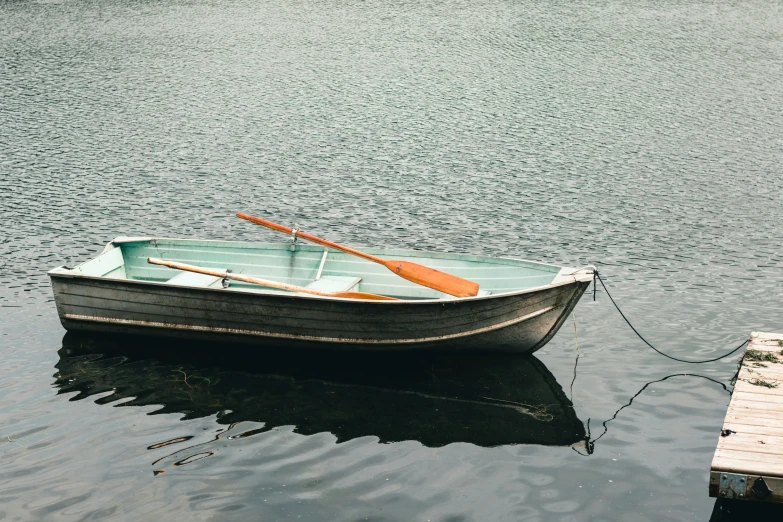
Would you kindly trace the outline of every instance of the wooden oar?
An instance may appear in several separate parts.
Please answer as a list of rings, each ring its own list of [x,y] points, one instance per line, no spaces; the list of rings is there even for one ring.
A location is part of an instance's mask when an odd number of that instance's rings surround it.
[[[147,258],[148,263],[165,266],[176,269],[231,279],[294,292],[298,292],[329,297],[356,299],[377,300],[397,300],[396,298],[363,292],[324,292],[294,285],[276,282],[239,274],[235,274],[223,269],[216,269],[204,268],[179,262],[167,261],[155,258]]]
[[[386,260],[312,235],[298,230],[295,235],[306,240],[351,254],[382,265],[401,277],[412,282],[458,297],[477,296],[479,289],[479,284],[450,274],[408,261],[396,260]],[[240,212],[236,216],[266,227],[289,235],[294,232],[291,228]]]

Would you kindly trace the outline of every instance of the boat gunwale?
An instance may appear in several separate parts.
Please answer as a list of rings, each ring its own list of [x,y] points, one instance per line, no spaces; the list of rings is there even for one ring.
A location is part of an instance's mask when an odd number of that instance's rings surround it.
[[[59,278],[78,279],[138,285],[148,285],[160,287],[224,293],[228,290],[231,294],[266,297],[277,297],[293,299],[304,299],[316,301],[337,302],[350,302],[383,305],[392,305],[447,304],[495,299],[527,294],[589,281],[584,278],[579,279],[575,275],[573,280],[564,280],[557,283],[508,292],[492,294],[484,296],[474,296],[450,299],[437,298],[427,299],[409,299],[379,300],[344,298],[312,295],[302,295],[294,293],[284,293],[273,291],[238,288],[231,289],[170,285],[164,282],[93,276],[70,272],[64,267],[57,267],[46,273],[51,278]],[[592,274],[589,274],[589,280],[592,281]]]
[[[472,302],[510,297],[539,292],[546,290],[593,280],[593,272],[578,273],[590,267],[577,268],[564,267],[509,257],[499,257],[479,256],[472,254],[447,253],[413,250],[394,250],[394,255],[406,252],[418,254],[457,255],[473,258],[467,260],[480,262],[485,259],[503,259],[559,269],[554,275],[552,283],[529,288],[480,296],[473,296],[457,298],[445,298],[377,300],[345,298],[291,293],[284,293],[262,289],[196,287],[172,285],[165,281],[155,281],[88,275],[74,271],[80,266],[95,259],[112,248],[120,248],[118,244],[151,242],[156,240],[175,241],[205,241],[219,243],[252,245],[254,243],[223,240],[213,240],[141,237],[128,238],[121,236],[109,242],[98,255],[72,268],[61,266],[52,269],[46,273],[52,279],[56,277],[141,285],[151,285],[159,287],[215,292],[227,292],[251,296],[274,297],[332,302],[348,302],[381,305],[420,305]],[[283,246],[290,246],[290,243],[279,243],[255,243],[256,245]],[[298,245],[312,247],[317,250],[322,249],[313,245]],[[567,269],[573,272],[564,274]]]

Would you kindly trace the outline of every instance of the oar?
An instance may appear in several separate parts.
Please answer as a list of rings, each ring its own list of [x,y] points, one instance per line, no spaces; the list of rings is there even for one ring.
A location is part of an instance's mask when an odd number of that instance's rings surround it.
[[[412,282],[458,297],[477,296],[479,289],[479,284],[450,274],[408,261],[396,260],[386,260],[303,232],[297,230],[296,235],[306,240],[351,254],[382,265],[401,277]],[[239,212],[238,217],[286,234],[293,234],[293,229],[263,219]]]
[[[294,285],[276,282],[229,272],[223,269],[216,269],[204,268],[179,262],[167,261],[155,258],[147,258],[148,263],[165,266],[176,269],[231,279],[294,292],[298,292],[329,297],[355,299],[378,300],[397,300],[396,298],[363,292],[324,292]]]

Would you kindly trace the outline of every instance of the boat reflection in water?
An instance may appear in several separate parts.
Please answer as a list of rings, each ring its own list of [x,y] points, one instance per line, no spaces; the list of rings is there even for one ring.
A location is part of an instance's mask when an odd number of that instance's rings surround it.
[[[79,392],[72,400],[115,391],[95,401],[106,405],[125,398],[122,406],[161,405],[155,413],[183,413],[187,419],[218,414],[218,423],[227,425],[244,421],[264,422],[264,430],[291,425],[303,435],[329,431],[341,441],[374,434],[383,442],[415,440],[433,448],[456,442],[466,442],[486,447],[509,444],[585,446],[586,432],[562,388],[543,364],[533,356],[416,356],[297,352],[282,355],[274,348],[208,344],[174,343],[170,340],[132,339],[122,342],[109,338],[66,333],[55,376],[60,393]]]

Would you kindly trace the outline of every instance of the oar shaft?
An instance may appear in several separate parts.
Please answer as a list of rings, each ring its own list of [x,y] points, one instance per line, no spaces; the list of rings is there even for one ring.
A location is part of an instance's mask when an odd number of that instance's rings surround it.
[[[239,274],[228,273],[228,278],[234,280],[280,289],[293,292],[301,292],[315,295],[326,296],[331,296],[331,294],[329,293],[310,289],[294,285],[261,279],[250,276],[246,276]]]
[[[164,266],[175,269],[230,279],[293,292],[297,292],[328,297],[338,297],[360,299],[383,300],[396,300],[395,298],[362,292],[338,292],[330,293],[290,284],[277,282],[240,274],[235,274],[223,269],[213,269],[200,267],[183,263],[163,260],[156,258],[148,258],[148,263]]]
[[[167,261],[157,258],[148,258],[147,262],[151,264],[165,266],[170,268],[204,274],[205,275],[209,275],[217,277],[226,278],[229,274],[227,270],[223,269],[219,269],[205,268],[178,262]]]
[[[341,251],[381,264],[386,265],[384,260],[375,256],[323,239],[305,232],[297,231],[296,236],[308,241]],[[289,235],[293,233],[293,229],[282,225],[240,212],[237,212],[237,217],[241,218],[260,225]]]

